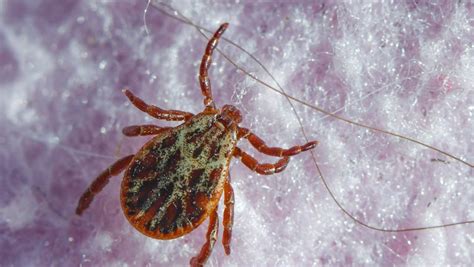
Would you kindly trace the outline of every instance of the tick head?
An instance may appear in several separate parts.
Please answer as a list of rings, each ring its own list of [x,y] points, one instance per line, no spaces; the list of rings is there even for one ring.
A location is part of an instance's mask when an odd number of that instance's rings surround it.
[[[220,120],[225,124],[223,125],[229,126],[234,123],[238,124],[242,121],[242,117],[240,112],[235,106],[229,105],[224,105],[221,110],[220,113]]]

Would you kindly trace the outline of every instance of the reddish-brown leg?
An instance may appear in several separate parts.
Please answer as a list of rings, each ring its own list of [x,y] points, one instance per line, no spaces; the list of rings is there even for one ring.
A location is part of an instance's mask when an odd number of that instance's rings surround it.
[[[183,121],[187,120],[193,116],[193,114],[187,112],[176,110],[165,110],[153,105],[150,105],[146,103],[141,99],[133,94],[130,90],[124,89],[123,92],[128,97],[132,104],[140,110],[155,118],[170,121]]]
[[[233,155],[238,158],[250,169],[260,174],[264,175],[268,175],[276,173],[283,171],[286,167],[289,161],[289,157],[286,156],[281,158],[278,162],[273,164],[267,163],[261,164],[254,158],[236,146],[234,149]]]
[[[156,135],[168,130],[172,128],[170,127],[161,127],[154,125],[132,125],[134,126],[129,126],[122,129],[122,133],[126,136],[131,136],[129,137],[136,136]]]
[[[215,243],[217,239],[218,231],[218,222],[217,205],[215,209],[210,215],[210,219],[208,229],[206,236],[206,242],[202,247],[199,254],[191,259],[190,263],[192,267],[198,267],[204,266],[211,253]]]
[[[246,138],[250,143],[253,146],[260,152],[272,156],[279,156],[277,157],[292,156],[298,154],[302,152],[313,148],[319,143],[316,141],[309,142],[301,146],[297,145],[292,147],[288,149],[284,149],[279,147],[268,147],[264,141],[256,135],[246,128],[239,128],[238,138]]]
[[[234,217],[234,194],[233,189],[231,185],[230,176],[229,176],[224,185],[224,204],[225,206],[223,218],[223,224],[224,228],[223,232],[222,243],[224,247],[225,252],[228,256],[230,253],[230,246],[232,234],[233,221]]]
[[[87,189],[83,194],[80,199],[77,206],[76,210],[76,214],[81,215],[85,209],[87,209],[93,200],[95,195],[101,191],[109,181],[111,177],[116,175],[123,171],[128,165],[132,159],[134,155],[132,154],[120,159],[113,164],[100,174]]]
[[[204,105],[207,107],[215,108],[215,105],[213,101],[210,81],[208,75],[208,70],[211,64],[212,60],[212,55],[213,51],[217,45],[219,39],[224,32],[228,28],[228,23],[223,23],[219,28],[214,34],[212,38],[208,42],[206,49],[201,61],[199,77],[200,86],[204,97]]]

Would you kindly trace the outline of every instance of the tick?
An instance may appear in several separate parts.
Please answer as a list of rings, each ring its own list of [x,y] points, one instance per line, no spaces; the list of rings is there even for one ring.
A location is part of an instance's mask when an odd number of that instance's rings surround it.
[[[232,235],[234,196],[229,171],[231,157],[237,157],[250,169],[260,174],[267,175],[283,171],[287,165],[291,156],[313,148],[317,145],[316,141],[287,149],[267,146],[264,141],[248,129],[238,126],[242,119],[240,111],[232,105],[225,105],[220,109],[216,108],[212,95],[211,86],[208,76],[208,70],[211,64],[211,57],[220,37],[229,25],[224,22],[208,42],[199,70],[199,81],[204,100],[205,109],[200,113],[195,115],[191,113],[177,110],[165,110],[153,105],[148,104],[128,90],[123,91],[134,106],[156,119],[171,121],[184,121],[181,125],[174,127],[162,127],[154,125],[140,125],[125,127],[122,133],[127,136],[138,136],[155,135],[137,153],[126,156],[115,162],[99,175],[81,196],[75,213],[81,215],[89,206],[93,199],[105,186],[111,178],[125,170],[121,186],[120,200],[123,212],[128,220],[138,231],[150,237],[163,240],[178,238],[194,230],[209,217],[209,224],[205,242],[198,255],[192,258],[190,262],[191,266],[203,266],[211,253],[218,236],[218,202],[224,193],[223,235],[222,242],[226,254],[230,255],[230,244]],[[261,153],[280,158],[275,164],[260,163],[237,146],[239,139],[245,139]]]

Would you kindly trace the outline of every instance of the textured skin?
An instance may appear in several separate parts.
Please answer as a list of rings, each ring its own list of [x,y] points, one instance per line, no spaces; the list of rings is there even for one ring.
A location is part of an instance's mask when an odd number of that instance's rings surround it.
[[[134,227],[145,235],[159,239],[173,239],[190,232],[202,223],[216,207],[222,193],[224,184],[228,176],[228,167],[237,139],[237,130],[235,125],[224,127],[217,121],[218,113],[214,111],[204,111],[181,125],[159,134],[142,147],[126,170],[121,189],[121,199],[122,207],[127,218]]]

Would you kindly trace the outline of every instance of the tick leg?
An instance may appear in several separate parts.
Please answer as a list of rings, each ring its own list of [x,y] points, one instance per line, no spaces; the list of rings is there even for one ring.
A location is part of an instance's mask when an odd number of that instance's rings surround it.
[[[218,43],[218,41],[221,36],[228,27],[228,23],[223,23],[219,28],[214,34],[212,38],[208,42],[205,52],[202,58],[200,67],[199,80],[202,93],[204,97],[204,105],[211,108],[215,109],[215,105],[213,101],[210,81],[208,75],[208,70],[211,64],[212,60],[212,55],[214,50]]]
[[[207,239],[205,244],[203,245],[199,254],[191,259],[190,263],[192,267],[198,267],[204,266],[212,251],[214,245],[217,239],[218,231],[218,222],[217,205],[215,209],[210,215],[210,219],[208,229],[206,236]]]
[[[233,221],[234,217],[234,194],[233,189],[230,182],[230,175],[224,185],[224,203],[225,207],[224,211],[223,220],[224,231],[223,234],[222,243],[224,247],[225,252],[228,256],[230,253],[230,246],[232,234]]]
[[[283,171],[286,167],[289,161],[289,157],[287,156],[281,158],[277,163],[271,164],[267,163],[261,164],[254,158],[239,148],[235,146],[233,154],[234,156],[239,158],[249,169],[263,175],[268,175],[276,173]]]
[[[155,135],[159,134],[167,130],[171,129],[171,127],[161,127],[154,125],[132,125],[134,126],[130,126],[123,128],[122,133],[126,136],[138,136]]]
[[[87,209],[93,200],[95,195],[101,191],[109,181],[111,177],[117,175],[126,168],[132,159],[134,155],[132,154],[120,159],[110,166],[97,177],[82,195],[78,203],[76,210],[76,214],[81,215],[85,209]]]
[[[246,128],[239,128],[238,138],[246,138],[250,143],[253,146],[260,152],[272,156],[279,156],[277,157],[292,156],[298,154],[302,152],[313,148],[319,143],[316,141],[309,142],[301,146],[297,145],[292,147],[288,149],[284,149],[279,147],[271,147],[267,146],[263,140]]]
[[[132,92],[125,88],[123,91],[128,98],[132,104],[140,110],[157,119],[165,120],[170,121],[183,121],[187,120],[193,116],[193,114],[187,112],[176,110],[165,110],[153,105],[150,105],[146,103],[141,99],[133,94]]]

